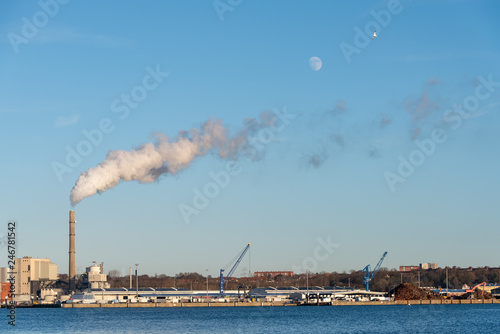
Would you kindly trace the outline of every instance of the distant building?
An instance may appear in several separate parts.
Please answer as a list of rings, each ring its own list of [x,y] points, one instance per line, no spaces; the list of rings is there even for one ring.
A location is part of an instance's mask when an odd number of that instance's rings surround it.
[[[0,302],[5,301],[9,293],[10,287],[10,283],[8,283],[8,276],[9,268],[5,267],[6,268],[0,268]]]
[[[41,289],[40,294],[40,298],[48,302],[52,302],[62,296],[65,295],[65,290],[61,288],[49,288],[45,289]]]
[[[2,282],[0,285],[1,286],[0,291],[0,301],[11,300],[10,291],[11,283],[8,283]]]
[[[420,263],[419,266],[412,265],[402,266],[399,267],[399,271],[402,272],[409,272],[413,270],[422,270],[437,269],[438,267],[437,263]]]
[[[254,272],[254,277],[260,277],[271,278],[273,279],[280,275],[283,276],[289,276],[289,277],[293,276],[293,271],[263,271],[259,272]]]
[[[9,268],[7,267],[3,267],[5,268],[0,268],[0,283],[4,283],[8,282],[8,276]]]
[[[494,298],[500,299],[500,287],[496,287],[498,288],[491,289],[490,292]]]
[[[91,266],[86,268],[86,272],[83,276],[83,280],[84,288],[95,289],[99,289],[103,288],[106,289],[110,287],[109,283],[107,281],[107,276],[103,270],[103,263],[99,264],[95,263]]]
[[[409,265],[407,266],[400,266],[399,269],[400,272],[409,272],[413,270],[419,270],[420,268],[419,266]]]
[[[58,277],[58,267],[48,259],[33,258],[26,256],[26,257],[14,259],[14,269],[13,274],[15,281],[15,300],[30,300],[32,296],[36,295],[38,290],[51,283],[57,281]]]
[[[420,269],[424,270],[433,269],[437,269],[438,267],[437,263],[420,263]]]

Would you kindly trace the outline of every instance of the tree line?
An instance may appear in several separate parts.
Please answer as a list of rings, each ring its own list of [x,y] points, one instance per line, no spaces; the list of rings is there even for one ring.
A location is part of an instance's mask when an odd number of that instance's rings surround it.
[[[370,290],[377,291],[388,291],[402,283],[410,283],[424,287],[446,288],[447,281],[449,289],[460,289],[465,284],[469,286],[484,282],[489,283],[500,283],[500,268],[483,267],[479,268],[461,268],[453,267],[424,270],[416,270],[409,272],[400,272],[394,269],[381,268],[370,283]],[[296,274],[292,276],[285,276],[279,275],[275,277],[259,278],[254,277],[230,278],[226,284],[226,289],[235,290],[239,287],[249,289],[260,287],[268,287],[311,286],[350,287],[358,289],[364,289],[363,279],[364,273],[360,271],[352,271],[348,273],[327,272],[303,274]],[[207,290],[207,277],[197,273],[188,272],[169,276],[163,274],[150,276],[146,275],[139,275],[138,279],[140,288],[150,287],[155,288],[180,288],[198,290]],[[108,272],[108,281],[112,288],[130,287],[130,276],[121,276],[117,270]],[[219,290],[219,277],[208,276],[208,290]],[[132,276],[132,287],[136,288],[136,277]]]

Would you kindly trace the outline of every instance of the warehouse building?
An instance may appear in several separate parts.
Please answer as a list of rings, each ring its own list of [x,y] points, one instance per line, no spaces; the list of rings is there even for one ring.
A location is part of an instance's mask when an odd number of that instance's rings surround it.
[[[74,294],[70,297],[69,302],[79,303],[112,302],[118,303],[139,302],[199,302],[206,301],[210,302],[214,301],[223,302],[230,298],[243,298],[243,293],[236,290],[226,291],[223,297],[218,290],[213,290],[209,291],[203,290],[192,290],[181,288],[129,288],[113,288],[103,289],[100,288],[96,289],[88,289],[79,293]]]

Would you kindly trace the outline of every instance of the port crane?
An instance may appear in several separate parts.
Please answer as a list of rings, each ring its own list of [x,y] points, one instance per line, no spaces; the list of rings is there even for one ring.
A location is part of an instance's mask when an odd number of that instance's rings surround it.
[[[384,253],[379,261],[375,267],[373,271],[371,271],[370,263],[364,268],[361,270],[365,272],[363,279],[363,282],[366,286],[366,291],[369,291],[369,284],[372,279],[376,274],[380,268],[384,259],[388,252],[384,252]]]
[[[234,272],[245,255],[249,249],[251,244],[249,243],[237,257],[237,260],[229,271],[226,276],[226,278],[224,278],[224,270],[226,269],[220,269],[220,293],[223,294],[224,292],[224,284],[227,280],[227,278],[231,276]],[[227,268],[232,262],[232,261],[226,266]]]

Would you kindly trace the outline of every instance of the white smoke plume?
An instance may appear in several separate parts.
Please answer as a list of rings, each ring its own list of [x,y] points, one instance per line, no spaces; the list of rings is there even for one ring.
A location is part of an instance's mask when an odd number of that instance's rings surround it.
[[[244,125],[241,131],[230,138],[228,129],[218,120],[210,120],[205,122],[200,129],[192,129],[188,131],[181,131],[175,140],[171,140],[162,134],[156,134],[155,143],[150,142],[130,151],[117,150],[109,152],[104,161],[85,172],[81,173],[72,190],[70,196],[71,205],[75,205],[87,197],[106,191],[118,185],[120,181],[137,181],[141,183],[151,183],[159,179],[161,175],[174,174],[187,168],[195,158],[203,156],[209,153],[213,153],[224,159],[235,159],[242,153],[246,152],[249,146],[249,137],[256,134],[260,130],[266,127],[275,127],[280,114],[275,111],[262,113],[259,120],[251,118],[244,121]],[[258,158],[254,155],[252,159]]]

